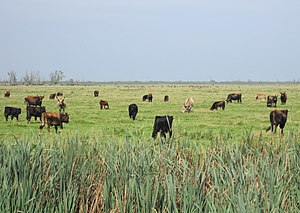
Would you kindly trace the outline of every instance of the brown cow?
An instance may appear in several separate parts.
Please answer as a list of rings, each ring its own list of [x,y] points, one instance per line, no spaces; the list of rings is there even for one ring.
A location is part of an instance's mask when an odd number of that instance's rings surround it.
[[[261,100],[265,100],[266,98],[265,94],[256,94],[256,96],[255,97],[257,101],[258,99]]]
[[[58,112],[44,112],[42,115],[42,117],[41,124],[39,128],[40,128],[40,133],[45,125],[47,124],[47,128],[49,133],[50,133],[50,126],[54,126],[57,134],[58,125],[62,130],[63,128],[63,123],[69,123],[69,116],[66,112],[65,114]]]
[[[49,99],[55,99],[56,94],[54,93],[49,95]]]
[[[272,106],[276,107],[277,101],[277,95],[272,96],[274,95],[269,95],[267,98],[267,107],[274,107]]]
[[[270,114],[270,127],[265,130],[268,131],[271,129],[273,133],[273,126],[275,126],[275,133],[278,125],[279,125],[281,130],[281,134],[283,134],[283,129],[287,120],[288,110],[272,110]]]
[[[280,92],[281,105],[282,104],[286,104],[287,98],[286,92]]]
[[[215,101],[210,109],[211,110],[217,110],[218,108],[219,107],[223,109],[224,111],[225,107],[225,101],[216,101],[216,103]]]
[[[44,96],[27,96],[25,99],[25,101],[28,107],[29,106],[31,105],[36,106],[41,106],[42,104],[42,98],[43,100]]]
[[[65,112],[65,108],[67,108],[67,105],[65,101],[63,96],[57,96],[57,101],[58,101],[57,105],[58,104],[59,111],[60,113],[63,109],[63,112]]]
[[[100,103],[100,109],[104,108],[109,109],[109,106],[108,101],[104,100],[100,100],[99,105]]]
[[[182,109],[182,112],[189,112],[187,113],[191,112],[191,110],[194,104],[194,99],[190,97],[189,97],[185,100],[184,105]]]
[[[10,96],[10,92],[8,91],[7,90],[4,94],[4,97],[9,97]]]

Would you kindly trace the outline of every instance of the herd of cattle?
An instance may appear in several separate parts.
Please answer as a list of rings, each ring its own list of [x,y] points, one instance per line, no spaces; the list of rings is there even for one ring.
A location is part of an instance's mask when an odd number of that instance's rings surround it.
[[[29,124],[32,116],[35,118],[35,122],[39,117],[41,123],[40,124],[40,133],[47,123],[48,132],[50,132],[50,127],[54,125],[57,134],[58,126],[63,129],[63,123],[69,123],[69,114],[64,112],[67,106],[63,93],[59,92],[58,93],[49,94],[49,99],[57,99],[58,112],[46,112],[46,108],[42,104],[43,96],[28,96],[25,98],[26,108],[26,119]],[[166,138],[166,134],[169,133],[170,138],[172,135],[172,130],[173,116],[165,115],[167,116],[156,116],[155,119],[153,129],[152,136],[155,140],[159,132],[162,137]],[[266,131],[272,130],[276,132],[276,128],[279,126],[283,135],[283,129],[287,120],[288,110],[273,110],[270,114],[270,127]],[[267,107],[276,107],[277,101],[277,95],[271,95],[267,96],[263,94],[258,94],[254,97],[258,100],[267,100]],[[11,107],[5,107],[4,114],[7,122],[10,115],[12,121],[15,116],[17,121],[21,112],[21,108]],[[185,101],[181,112],[191,112],[195,100],[192,97],[188,97]],[[232,93],[227,96],[226,103],[231,102],[234,100],[242,104],[242,93]],[[128,106],[129,117],[135,120],[138,112],[138,107],[135,103]],[[225,100],[214,102],[210,110],[216,110],[219,108],[225,109]],[[100,109],[109,109],[109,105],[107,100],[101,100],[99,101]],[[153,98],[152,92],[142,97],[142,101],[152,102]],[[286,104],[287,98],[286,92],[281,92],[280,95],[281,104]],[[95,98],[99,96],[99,91],[95,89],[94,94]],[[10,92],[6,91],[3,97],[10,97]],[[164,98],[164,102],[168,102],[170,97],[166,95]]]

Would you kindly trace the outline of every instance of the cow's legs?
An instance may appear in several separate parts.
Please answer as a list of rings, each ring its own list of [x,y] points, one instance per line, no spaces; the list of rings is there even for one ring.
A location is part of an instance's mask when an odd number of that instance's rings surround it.
[[[57,132],[58,128],[56,124],[55,126],[55,130],[57,134]]]
[[[6,121],[8,121],[8,114],[5,114]]]
[[[18,121],[20,120],[18,119],[19,115],[16,115],[17,122]]]
[[[170,130],[169,133],[170,139],[172,136],[172,130]]]
[[[47,127],[48,132],[50,133],[50,124],[48,124]]]

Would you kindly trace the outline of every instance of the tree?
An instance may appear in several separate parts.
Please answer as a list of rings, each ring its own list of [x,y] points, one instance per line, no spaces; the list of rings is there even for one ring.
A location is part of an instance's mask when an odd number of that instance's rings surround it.
[[[16,84],[17,80],[16,76],[16,72],[12,70],[13,71],[8,72],[8,82],[12,85]]]
[[[64,74],[61,70],[57,71],[57,70],[49,74],[51,84],[56,84],[60,81],[63,80],[64,76],[65,78]]]
[[[22,80],[23,80],[23,82],[27,84],[40,83],[41,79],[40,77],[40,73],[39,71],[35,72],[31,71],[29,74],[26,70],[26,73]]]

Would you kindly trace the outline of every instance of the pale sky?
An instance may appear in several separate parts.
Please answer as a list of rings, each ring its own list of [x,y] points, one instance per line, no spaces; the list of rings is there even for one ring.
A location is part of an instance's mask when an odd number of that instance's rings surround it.
[[[0,7],[0,80],[7,79],[7,72],[12,70],[16,71],[18,80],[27,72],[40,72],[42,77],[48,79],[50,73],[56,70],[61,70],[65,73],[66,79],[90,81],[207,81],[211,80],[222,81],[240,80],[275,81],[300,80],[300,0],[280,0],[174,0],[46,0],[1,0]]]

